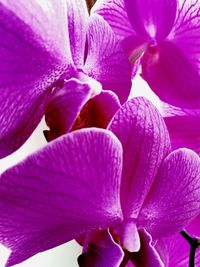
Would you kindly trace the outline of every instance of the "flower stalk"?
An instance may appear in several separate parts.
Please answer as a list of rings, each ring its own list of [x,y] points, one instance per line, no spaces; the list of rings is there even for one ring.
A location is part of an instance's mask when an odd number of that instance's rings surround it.
[[[183,229],[180,233],[188,242],[190,245],[190,250],[189,263],[189,267],[195,267],[195,256],[197,248],[199,248],[200,246],[200,239],[196,238],[193,237],[184,230]]]
[[[91,9],[94,4],[95,4],[96,0],[86,0],[87,5],[88,9],[89,13]]]

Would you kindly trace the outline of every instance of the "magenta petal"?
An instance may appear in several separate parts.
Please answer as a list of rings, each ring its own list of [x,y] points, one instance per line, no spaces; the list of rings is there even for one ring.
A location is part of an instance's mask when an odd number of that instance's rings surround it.
[[[172,31],[168,37],[168,39],[178,46],[183,52],[188,59],[189,59],[193,66],[195,66],[199,73],[200,73],[200,60],[199,62],[200,54],[200,32],[199,28],[200,20],[200,1],[198,0],[190,0],[185,1],[181,0],[183,1],[178,1],[179,5],[177,14],[177,18],[174,26]]]
[[[120,107],[120,105],[118,97],[111,91],[106,91],[102,90],[102,92],[98,95],[90,99],[83,108],[80,113],[73,127],[73,130],[77,129],[90,127],[107,128],[107,127],[113,116]]]
[[[19,50],[19,46],[21,45],[36,49],[35,44],[39,43],[37,47],[38,48],[39,58],[41,48],[39,44],[42,46],[43,50],[53,53],[59,58],[63,59],[64,56],[68,62],[71,62],[71,58],[69,40],[68,29],[66,26],[68,22],[67,19],[67,6],[65,1],[49,0],[38,1],[30,0],[27,2],[23,0],[14,1],[10,0],[0,0],[1,18],[1,31],[8,31],[7,34],[11,39],[6,40],[6,38],[1,39],[1,49],[3,44],[9,44],[12,49],[8,47],[8,51],[19,52],[18,56],[23,55],[23,49]],[[1,32],[1,36],[6,36],[4,32]],[[37,61],[33,62],[37,64]]]
[[[119,191],[122,159],[121,158],[122,151],[120,143],[114,135],[108,131],[92,128],[73,132],[58,139],[50,143],[41,150],[28,158],[25,161],[2,174],[0,181],[0,241],[13,251],[6,266],[11,266],[20,262],[39,252],[46,250],[78,237],[89,230],[113,226],[121,221],[121,213],[119,195]]]
[[[153,237],[158,238],[164,236],[168,236],[178,232],[185,227],[199,214],[200,206],[200,159],[196,153],[188,149],[181,149],[172,151],[164,161],[160,169],[151,191],[150,192],[141,210],[138,220],[138,224],[143,226],[151,233]]]
[[[87,74],[92,77],[98,81],[102,84],[104,90],[111,90],[115,92],[119,98],[122,103],[126,101],[129,95],[131,87],[131,67],[129,62],[123,51],[121,46],[119,42],[116,38],[112,30],[108,24],[98,15],[96,14],[91,16],[89,23],[88,36],[88,53],[84,69]]]
[[[72,78],[65,82],[62,88],[56,88],[54,91],[48,104],[48,106],[45,112],[45,118],[47,125],[50,129],[50,131],[45,131],[45,136],[48,141],[50,141],[70,131],[78,115],[82,108],[89,99],[91,95],[92,91],[89,84],[80,82],[78,79]]]
[[[135,35],[135,33],[132,27],[128,18],[127,12],[126,12],[124,0],[98,0],[93,7],[91,11],[92,13],[96,13],[102,16],[110,25],[114,31],[118,38],[123,39],[131,35]]]
[[[140,267],[164,267],[164,265],[158,253],[153,245],[153,243],[151,235],[144,229],[140,229],[140,231],[141,249],[140,248],[139,252],[131,253],[131,259],[135,266]]]
[[[200,79],[198,73],[195,69],[190,63],[181,50],[172,43],[168,42],[161,42],[158,47],[152,48],[147,51],[141,61],[142,65],[142,76],[148,83],[151,88],[163,101],[173,105],[182,107],[191,108],[196,108],[200,106]]]
[[[141,97],[134,98],[122,106],[120,110],[116,113],[111,122],[108,129],[112,131],[117,136],[121,142],[123,147],[123,167],[121,191],[121,199],[124,215],[126,217],[136,218],[143,202],[152,184],[159,167],[164,157],[169,153],[170,147],[168,132],[161,116],[157,110],[149,101]]]
[[[89,16],[85,0],[67,0],[68,23],[64,26],[68,27],[70,43],[71,50],[73,61],[76,66],[76,67],[81,68],[83,67],[84,59],[85,48],[87,31],[87,21]]]
[[[200,154],[200,111],[197,113],[187,110],[181,114],[167,117],[164,117],[165,122],[169,131],[172,147],[175,149],[183,147],[185,147],[189,148],[193,150],[197,153]]]
[[[161,39],[165,38],[168,34],[173,26],[176,14],[177,4],[177,0],[170,0],[172,1],[166,0],[124,0],[126,4],[126,7],[129,18],[133,28],[140,36],[147,36],[147,33],[151,38]]]
[[[113,267],[119,267],[124,255],[123,251],[119,245],[115,243],[109,231],[98,231],[94,236],[90,243],[89,243],[87,251],[82,254],[83,255],[79,256],[78,261],[80,267],[108,267],[106,266]]]
[[[56,33],[52,30],[60,24],[60,20],[55,20],[55,26],[52,19],[48,27],[53,29],[49,31],[46,24],[50,19],[44,10],[34,1],[24,2],[25,1],[0,1],[0,36],[2,36],[0,43],[0,112],[0,157],[3,157],[13,152],[23,144],[33,131],[43,116],[46,105],[51,88],[52,83],[67,69],[67,62],[65,56],[67,56],[66,48],[62,47],[62,43],[59,45],[60,49],[56,48],[57,40],[52,45],[46,41],[52,36],[50,35]],[[50,14],[55,18],[56,9]],[[57,30],[58,37],[60,36],[60,31]],[[62,11],[60,16],[62,17]]]

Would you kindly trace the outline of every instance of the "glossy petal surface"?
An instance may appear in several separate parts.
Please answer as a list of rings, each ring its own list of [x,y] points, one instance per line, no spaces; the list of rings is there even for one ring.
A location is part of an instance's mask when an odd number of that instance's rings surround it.
[[[198,72],[185,56],[181,50],[176,46],[172,43],[168,42],[161,42],[158,47],[153,47],[147,51],[141,61],[142,65],[142,76],[147,82],[151,88],[163,101],[176,106],[188,108],[196,108],[200,106],[200,78]]]
[[[174,23],[175,17],[176,16],[177,2],[176,0],[124,0],[129,18],[133,28],[140,36],[147,36],[152,37],[157,39],[162,39],[166,37],[170,31]]]
[[[151,191],[147,197],[139,215],[138,224],[143,226],[151,233],[153,237],[158,238],[164,236],[168,236],[178,232],[185,227],[199,214],[200,206],[200,159],[196,153],[191,150],[185,149],[181,149],[172,151],[164,161],[160,169]]]
[[[78,237],[89,230],[113,226],[121,221],[121,214],[119,198],[119,190],[121,170],[121,145],[114,135],[108,131],[92,128],[94,129],[86,129],[74,132],[60,138],[50,143],[40,151],[26,159],[25,161],[2,174],[0,181],[0,241],[12,250],[7,266],[11,266],[20,262],[39,252],[46,250]]]
[[[102,84],[104,90],[111,90],[115,92],[119,98],[122,103],[126,101],[129,95],[131,87],[131,67],[126,56],[125,55],[122,48],[116,38],[113,32],[108,23],[107,23],[98,15],[96,14],[91,16],[89,23],[88,36],[88,53],[84,69],[87,74],[92,77],[98,81]]]
[[[126,103],[121,108],[115,115],[109,126],[109,128],[118,138],[122,144],[123,148],[123,168],[121,190],[121,199],[124,216],[127,217],[137,218],[141,206],[152,184],[159,167],[163,159],[169,152],[170,148],[168,132],[161,116],[157,110],[149,101],[141,97],[134,98]]]
[[[100,231],[96,233],[91,241],[88,246],[87,252],[83,253],[80,257],[79,255],[78,262],[80,267],[119,267],[124,255],[123,251],[119,245],[115,243],[111,235],[108,231]]]
[[[87,29],[87,22],[89,15],[86,4],[86,0],[67,0],[68,24],[64,25],[67,27],[68,26],[70,45],[73,61],[77,68],[82,68],[83,66],[86,41]]]
[[[55,89],[52,96],[45,113],[45,118],[47,125],[50,129],[50,131],[45,131],[45,136],[48,141],[50,141],[70,131],[78,115],[78,114],[89,99],[91,95],[91,89],[89,84],[80,82],[78,79],[72,78],[65,82],[62,88]]]
[[[49,8],[50,15],[35,1],[30,1],[25,5],[25,1],[6,1],[0,0],[0,36],[2,36],[0,43],[0,100],[1,104],[0,109],[0,158],[11,153],[23,144],[33,131],[41,119],[47,102],[50,91],[50,87],[55,80],[59,78],[62,73],[67,70],[67,64],[71,62],[66,60],[66,56],[71,56],[67,51],[67,40],[65,40],[65,33],[63,27],[58,28],[64,15],[62,11],[59,19],[50,19],[56,17],[57,9]],[[48,7],[53,5],[54,1],[49,1]],[[62,35],[62,41],[58,43],[60,35]],[[61,9],[61,3],[56,7]],[[58,32],[57,28],[61,29]]]

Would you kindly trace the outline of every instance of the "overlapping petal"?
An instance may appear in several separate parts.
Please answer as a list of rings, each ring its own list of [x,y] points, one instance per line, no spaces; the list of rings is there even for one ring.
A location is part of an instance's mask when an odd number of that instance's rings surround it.
[[[0,43],[0,100],[1,104],[0,109],[0,157],[10,154],[25,142],[42,118],[51,89],[52,83],[59,78],[62,73],[67,70],[67,65],[71,63],[67,44],[67,36],[63,26],[61,25],[65,16],[65,4],[62,10],[62,2],[55,6],[55,1],[48,1],[47,6],[41,6],[35,1],[30,1],[26,3],[23,1],[8,1],[0,0],[0,34],[1,38]],[[59,18],[55,15],[60,8]]]
[[[151,235],[144,229],[140,229],[140,235],[141,245],[141,249],[136,253],[131,253],[130,256],[131,260],[135,265],[137,267],[164,267],[164,265],[160,257],[153,244],[153,241]]]
[[[119,42],[116,38],[112,30],[107,22],[105,22],[103,18],[96,14],[95,14],[90,17],[87,39],[88,37],[88,51],[86,60],[84,70],[89,76],[94,78],[102,84],[104,90],[111,90],[116,93],[122,103],[126,101],[129,95],[131,87],[131,67],[127,59]]]
[[[68,27],[69,35],[70,45],[73,61],[77,68],[82,68],[84,63],[84,57],[86,41],[87,27],[87,23],[89,15],[86,4],[86,0],[66,0],[67,4],[68,20],[66,25],[64,26]]]
[[[183,147],[185,147],[189,148],[193,150],[197,153],[200,154],[200,113],[196,114],[194,112],[188,113],[186,112],[181,115],[177,115],[166,117],[164,117],[165,122],[167,126],[170,136],[172,147],[175,149]]]
[[[78,262],[80,267],[105,267],[109,266],[110,267],[119,267],[124,255],[124,253],[121,247],[114,241],[112,236],[111,235],[108,231],[98,231],[100,232],[96,232],[93,238],[89,244],[87,251],[85,252],[80,256],[79,255]]]
[[[49,100],[47,108],[45,112],[45,118],[47,126],[50,128],[50,131],[45,131],[45,136],[48,141],[50,141],[70,131],[78,115],[82,108],[90,98],[92,91],[89,84],[80,82],[78,79],[72,78],[65,82],[62,88],[56,88],[54,91],[50,101]]]
[[[49,144],[40,151],[27,158],[25,161],[2,174],[0,181],[0,241],[12,250],[7,266],[11,266],[20,262],[39,252],[46,250],[75,238],[89,230],[111,226],[121,221],[121,215],[119,195],[119,191],[122,161],[122,153],[121,144],[113,134],[106,130],[102,130],[93,128],[76,131],[60,138]]]
[[[92,13],[96,13],[102,16],[110,25],[119,39],[124,39],[124,37],[127,37],[131,35],[136,35],[136,34],[132,28],[127,13],[125,9],[125,5],[124,0],[98,0],[93,7],[91,11]]]
[[[124,216],[127,217],[137,218],[141,206],[152,184],[159,167],[163,159],[170,151],[170,144],[167,129],[161,116],[157,110],[149,101],[142,97],[138,97],[131,100],[124,104],[120,110],[115,115],[109,126],[109,128],[118,138],[121,142],[123,147],[123,168],[121,190],[121,199]]]
[[[77,129],[90,127],[107,128],[108,125],[112,118],[116,112],[120,107],[120,105],[118,97],[111,91],[106,91],[102,90],[102,92],[98,95],[90,99],[83,108],[80,113],[73,127],[73,130]]]
[[[200,106],[200,79],[199,75],[197,71],[194,67],[188,60],[179,48],[172,43],[166,41],[159,43],[158,47],[153,47],[148,50],[144,55],[141,61],[142,67],[142,77],[146,80],[153,91],[164,101],[175,106],[183,107],[188,108],[196,108]]]
[[[177,1],[175,0],[167,1],[169,0],[124,0],[129,19],[131,23],[133,28],[138,34],[140,36],[156,38],[157,40],[165,38],[168,34],[173,26],[176,14],[177,6]]]
[[[200,4],[199,0],[180,0],[178,1],[179,5],[178,8],[177,17],[173,28],[169,36],[168,35],[168,39],[179,47],[191,63],[197,70],[200,73],[200,32],[199,28],[200,22]]]
[[[143,226],[152,234],[155,239],[163,236],[168,236],[178,232],[187,225],[199,214],[200,206],[200,159],[198,155],[191,150],[185,149],[179,149],[170,153],[164,161],[154,182],[153,186],[142,207],[138,220],[138,224]]]

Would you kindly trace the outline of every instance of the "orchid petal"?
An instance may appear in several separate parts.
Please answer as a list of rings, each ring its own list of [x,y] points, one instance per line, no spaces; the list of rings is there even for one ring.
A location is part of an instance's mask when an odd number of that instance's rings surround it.
[[[200,79],[198,73],[190,63],[184,55],[181,50],[172,43],[168,42],[161,42],[157,48],[152,47],[145,53],[141,61],[142,65],[142,76],[148,83],[151,88],[163,101],[176,106],[188,108],[196,108],[200,106]]]
[[[161,116],[157,110],[149,101],[141,97],[134,98],[126,103],[121,108],[114,116],[108,128],[110,130],[118,137],[122,144],[123,148],[123,166],[121,192],[121,199],[124,217],[128,217],[136,218],[143,202],[152,184],[159,167],[164,157],[169,153],[170,147],[168,132]]]
[[[50,141],[70,131],[78,115],[78,114],[89,99],[92,91],[88,83],[81,83],[78,79],[72,78],[65,82],[62,88],[55,89],[52,96],[45,113],[45,118],[47,125],[50,129],[50,131],[45,131],[45,136],[48,141]]]
[[[138,224],[143,226],[156,238],[172,235],[178,232],[185,227],[199,214],[200,206],[200,159],[196,153],[188,149],[180,149],[172,152],[168,156],[164,161],[160,169],[151,191],[147,197],[140,212],[138,220]]]
[[[87,22],[89,15],[86,4],[86,0],[69,0],[67,1],[68,21],[68,25],[70,44],[73,61],[77,68],[82,68],[84,63],[84,57],[86,40],[87,28]]]
[[[119,267],[124,255],[123,251],[120,246],[116,243],[114,241],[111,235],[108,231],[100,231],[102,232],[97,232],[93,239],[89,244],[87,251],[80,256],[79,255],[78,262],[80,267],[107,267],[105,266],[114,267]]]
[[[170,0],[124,0],[129,19],[132,25],[133,29],[137,32],[139,36],[149,37],[158,39],[162,39],[166,37],[169,33],[174,23],[176,15],[177,5],[177,1],[173,0],[169,1]]]
[[[44,114],[45,109],[51,90],[52,85],[68,67],[67,65],[71,61],[66,61],[67,51],[66,52],[67,44],[64,48],[65,36],[61,29],[57,31],[57,27],[61,21],[55,19],[55,25],[53,22],[58,10],[51,9],[50,15],[41,7],[34,1],[25,2],[20,0],[18,1],[6,1],[0,0],[0,36],[2,36],[0,43],[0,102],[0,157],[4,157],[19,148],[26,140],[34,130]],[[58,50],[57,42],[61,33],[63,33],[63,37]],[[49,39],[54,37],[56,27],[57,38],[54,43]],[[54,1],[49,1],[48,7]],[[63,11],[60,15],[61,19],[63,16]],[[57,8],[61,8],[59,3]]]
[[[164,265],[158,253],[153,245],[153,243],[151,235],[144,229],[140,229],[139,234],[140,232],[141,248],[139,251],[139,252],[130,253],[132,262],[138,267],[164,267]]]
[[[111,91],[105,91],[103,90],[100,94],[90,99],[83,108],[80,113],[78,118],[73,127],[73,130],[90,127],[107,128],[107,127],[113,116],[120,107],[120,104],[117,96]]]
[[[200,154],[200,112],[196,113],[195,113],[191,110],[186,110],[184,111],[186,112],[181,115],[177,115],[166,117],[164,117],[165,122],[169,131],[172,147],[175,149],[183,147],[185,147],[189,148],[193,150],[197,153]]]
[[[199,28],[200,22],[200,4],[199,0],[179,0],[179,5],[178,9],[177,16],[174,26],[168,38],[173,43],[180,48],[185,55],[190,61],[193,66],[196,67],[197,70],[200,74],[200,32]]]
[[[130,37],[125,38],[121,43],[123,47],[123,48],[127,55],[129,59],[129,60],[132,64],[137,63],[137,59],[138,61],[146,50],[147,48],[147,43],[142,39],[138,37],[132,36],[128,36]],[[139,66],[138,67],[139,69]]]
[[[23,0],[14,1],[10,0],[0,0],[1,9],[3,13],[1,14],[2,24],[2,30],[9,30],[10,34],[9,36],[13,38],[15,37],[18,42],[21,40],[20,44],[27,44],[29,47],[33,41],[38,43],[47,51],[51,53],[55,54],[56,57],[63,59],[63,57],[71,63],[71,55],[70,50],[68,30],[66,26],[68,22],[67,15],[67,6],[65,0],[56,1],[58,0],[45,0],[41,1],[37,0],[29,0],[27,3]],[[19,49],[18,44],[16,44],[17,51]],[[3,24],[3,19],[6,21]],[[19,41],[17,38],[18,35]],[[35,39],[33,40],[33,36]],[[15,28],[16,32],[14,30]]]
[[[39,252],[46,250],[78,237],[89,230],[94,230],[100,227],[103,229],[121,222],[121,215],[119,195],[119,191],[122,162],[121,157],[122,151],[120,143],[114,135],[108,131],[99,129],[93,128],[73,132],[57,139],[49,144],[41,150],[28,158],[25,161],[2,174],[0,181],[0,241],[5,245],[12,250],[7,266],[11,266],[20,262]]]
[[[124,0],[98,0],[95,4],[91,10],[91,13],[94,14],[96,13],[102,16],[109,24],[119,39],[123,39],[131,35],[136,35],[129,21],[129,19],[126,11],[125,6]]]
[[[129,95],[131,87],[131,68],[130,64],[114,34],[112,30],[108,24],[98,15],[96,14],[91,16],[89,23],[88,36],[88,53],[84,69],[87,74],[92,77],[98,81],[102,84],[104,90],[111,90],[115,92],[119,98],[122,103],[126,101]]]

